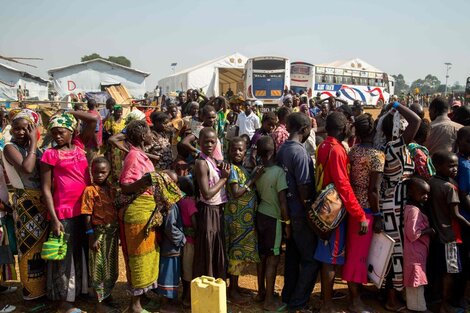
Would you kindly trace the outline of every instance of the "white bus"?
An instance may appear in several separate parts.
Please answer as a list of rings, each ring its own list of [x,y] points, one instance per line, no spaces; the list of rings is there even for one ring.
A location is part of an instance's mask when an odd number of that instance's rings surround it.
[[[371,106],[375,106],[380,105],[389,101],[390,95],[394,94],[395,80],[386,73],[373,70],[368,70],[355,63],[355,67],[346,68],[324,65],[314,65],[304,62],[293,62],[291,66],[291,89],[298,94],[302,90],[308,93],[309,98],[317,96],[318,93],[322,99],[332,96],[337,97],[338,93],[340,98],[351,104],[356,100],[361,101],[364,105]]]
[[[245,95],[247,99],[260,100],[267,106],[279,105],[284,89],[290,89],[290,60],[283,57],[263,56],[248,59],[245,66]]]
[[[308,98],[312,98],[314,96],[313,92],[314,84],[314,65],[304,62],[291,62],[291,78],[290,89],[298,94],[302,91],[308,95]]]

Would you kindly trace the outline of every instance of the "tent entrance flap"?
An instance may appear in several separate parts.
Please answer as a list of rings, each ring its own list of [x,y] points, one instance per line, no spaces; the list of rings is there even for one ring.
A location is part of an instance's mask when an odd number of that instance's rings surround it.
[[[231,89],[234,94],[244,91],[244,69],[228,68],[218,68],[219,88],[219,95],[225,95],[229,88]]]

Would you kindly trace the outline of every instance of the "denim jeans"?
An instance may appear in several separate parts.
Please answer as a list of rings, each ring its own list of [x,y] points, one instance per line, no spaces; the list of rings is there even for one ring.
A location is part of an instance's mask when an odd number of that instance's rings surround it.
[[[282,302],[287,303],[290,310],[302,308],[307,305],[311,294],[315,285],[320,267],[320,263],[314,259],[314,255],[318,239],[316,235],[308,225],[306,218],[298,218],[292,217],[292,236],[286,243],[285,267],[284,278],[284,287],[282,291]]]

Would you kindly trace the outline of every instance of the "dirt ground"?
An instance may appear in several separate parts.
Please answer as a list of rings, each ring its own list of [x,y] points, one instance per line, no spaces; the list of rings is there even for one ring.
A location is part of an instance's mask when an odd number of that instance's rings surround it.
[[[114,290],[113,295],[114,301],[120,306],[120,312],[126,312],[130,299],[126,292],[126,282],[124,262],[121,252],[120,254],[120,273],[118,282]],[[4,296],[0,296],[0,307],[6,303],[14,305],[18,308],[15,312],[27,312],[33,308],[36,304],[25,303],[22,299],[20,282],[18,280],[8,283],[19,288],[17,292]],[[378,312],[387,312],[383,307],[383,302],[374,286],[370,285],[365,287],[363,296],[364,302]],[[240,277],[240,286],[250,290],[255,294],[257,289],[256,270],[255,266],[251,266],[248,270],[247,274]],[[239,306],[228,303],[228,313],[253,313],[264,312],[261,305],[251,301],[247,306]],[[95,312],[95,305],[93,301],[88,299],[80,299],[76,301],[76,306],[88,312]],[[320,284],[318,281],[311,296],[311,300],[310,304],[315,308],[319,308],[321,303],[320,300]],[[275,291],[280,294],[283,284],[283,255],[278,270],[278,274],[276,282]],[[335,286],[335,290],[343,292],[347,294],[347,286],[345,282],[337,279]],[[335,301],[339,309],[347,310],[348,302],[347,298]],[[50,313],[55,312],[53,303],[46,302],[50,309],[39,312]],[[375,118],[378,114],[380,110],[369,109],[365,111],[371,113]],[[184,310],[181,308],[180,312],[190,312],[190,310]],[[148,310],[151,312],[160,312],[157,310]],[[153,298],[155,296],[149,295]]]

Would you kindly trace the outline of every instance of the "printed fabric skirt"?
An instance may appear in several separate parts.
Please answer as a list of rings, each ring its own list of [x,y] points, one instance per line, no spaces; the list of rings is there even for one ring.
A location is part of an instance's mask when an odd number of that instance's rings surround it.
[[[94,232],[96,237],[99,241],[100,247],[98,251],[93,250],[89,246],[89,268],[91,284],[95,291],[98,301],[101,302],[110,296],[119,275],[118,258],[118,224],[94,225]]]
[[[6,216],[0,216],[0,276],[0,282],[7,281],[16,280],[17,276],[15,268],[14,258],[13,254],[11,250],[6,222]],[[0,212],[0,214],[4,214],[4,212]]]
[[[49,224],[47,220],[47,209],[41,202],[41,191],[37,189],[25,189],[27,190],[16,189],[14,196],[14,212],[15,224],[19,262],[20,277],[23,288],[23,298],[26,300],[32,300],[46,295],[47,277],[46,272],[47,266],[45,261],[41,257],[41,251],[43,243],[47,239]]]
[[[87,237],[85,234],[86,229],[84,219],[79,216],[59,221],[63,224],[65,231],[64,237],[67,241],[67,253],[64,259],[60,261],[51,261],[47,262],[47,292],[49,300],[60,301],[75,302],[75,298],[79,295],[88,293],[88,277],[86,260],[87,246]]]
[[[226,277],[226,269],[224,222],[224,217],[223,210],[224,204],[218,205],[210,205],[200,202],[198,204],[198,211],[196,215],[198,228],[198,233],[195,242],[195,248],[193,264],[193,277],[199,277],[203,275],[225,279]]]
[[[156,234],[155,229],[152,229],[147,237],[145,235],[146,226],[156,206],[153,196],[149,195],[139,195],[129,206],[124,212],[121,223],[122,223],[121,231],[123,236],[122,248],[126,264],[127,276],[131,295],[136,296],[142,295],[147,291],[158,287],[157,281],[159,270],[159,261],[160,257],[159,248],[156,238]]]

